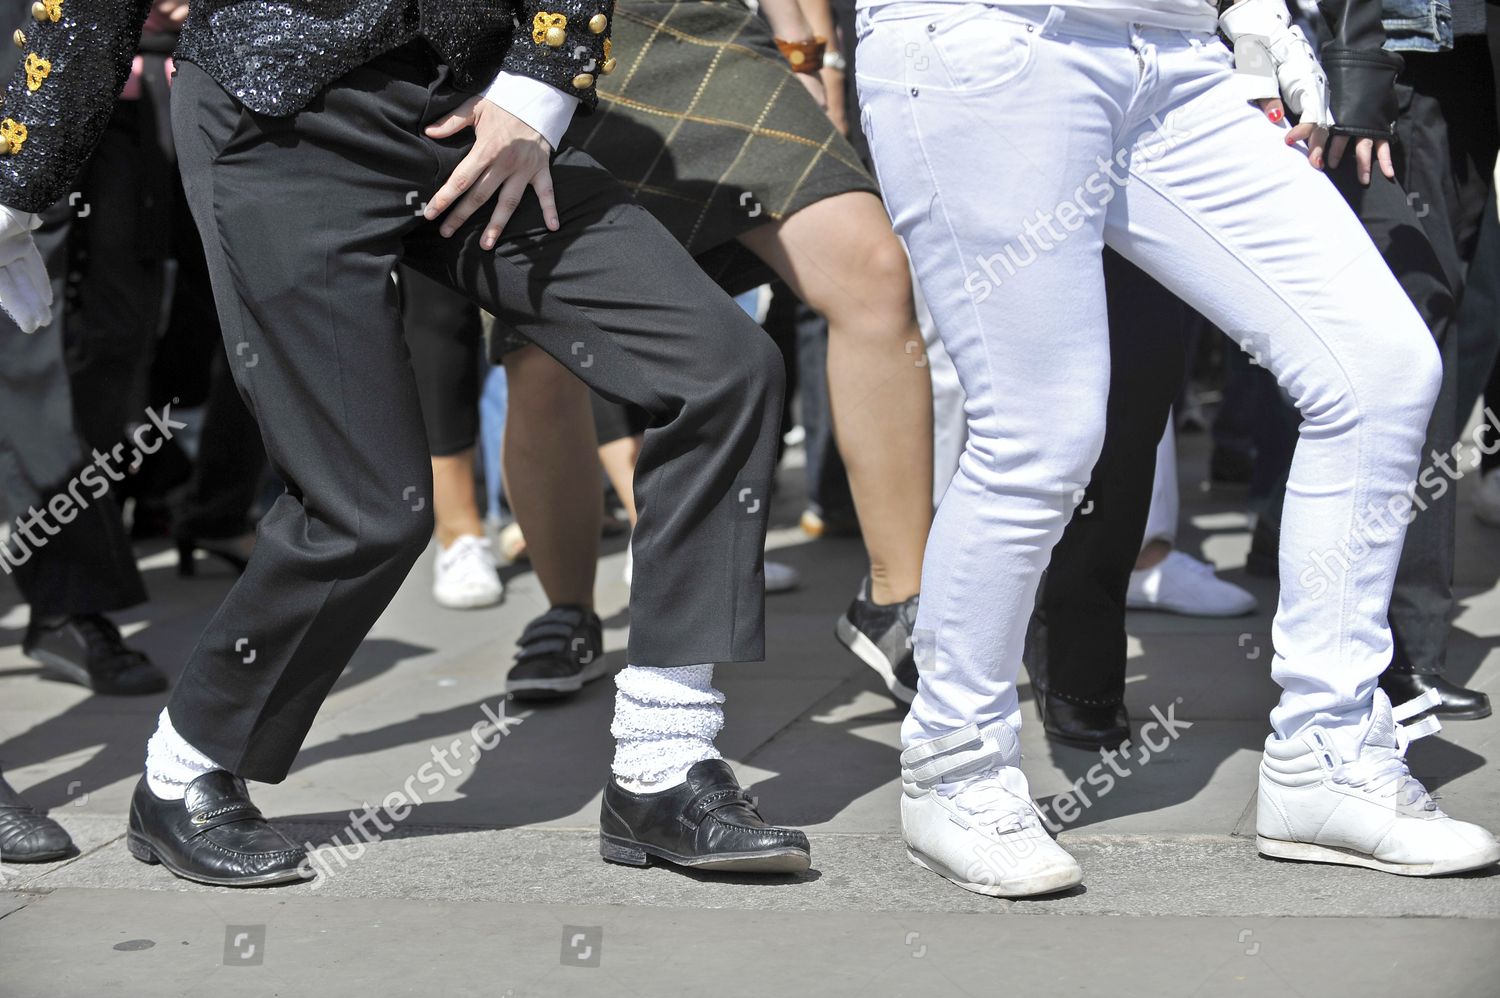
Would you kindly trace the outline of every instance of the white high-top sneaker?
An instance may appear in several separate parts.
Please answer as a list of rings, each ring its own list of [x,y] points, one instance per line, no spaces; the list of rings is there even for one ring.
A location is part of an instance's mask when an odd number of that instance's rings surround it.
[[[1018,763],[1021,749],[1014,731],[1002,720],[981,730],[973,724],[951,734],[914,745],[902,753],[902,825],[909,856],[917,864],[970,891],[997,897],[1021,897],[1061,891],[1082,882],[1082,871],[1074,858],[1052,840],[1043,826]]]
[[[1260,770],[1257,821],[1257,847],[1261,854],[1271,857],[1359,866],[1405,876],[1429,876],[1478,869],[1500,861],[1500,843],[1484,828],[1448,817],[1409,771],[1403,756],[1410,741],[1437,731],[1441,727],[1434,716],[1404,727],[1398,723],[1437,705],[1440,695],[1434,690],[1393,710],[1386,694],[1377,687],[1370,717],[1361,733],[1358,755],[1345,760],[1325,728],[1313,726],[1286,740],[1268,737]]]

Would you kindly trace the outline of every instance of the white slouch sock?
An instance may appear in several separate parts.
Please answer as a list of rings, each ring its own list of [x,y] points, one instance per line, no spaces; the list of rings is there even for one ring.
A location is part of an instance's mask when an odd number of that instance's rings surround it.
[[[158,727],[147,745],[146,774],[148,788],[159,798],[170,800],[182,800],[188,784],[206,773],[225,768],[215,763],[183,738],[173,727],[166,708],[159,715]]]
[[[721,758],[713,743],[723,724],[723,694],[712,687],[713,664],[655,669],[630,665],[616,675],[617,696],[611,732],[617,741],[612,771],[621,787],[635,793],[661,792],[683,783],[690,768],[700,761]]]

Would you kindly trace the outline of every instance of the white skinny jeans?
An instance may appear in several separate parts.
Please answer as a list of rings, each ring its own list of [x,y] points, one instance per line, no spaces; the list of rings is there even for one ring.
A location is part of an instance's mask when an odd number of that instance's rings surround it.
[[[1221,85],[1231,74],[1231,55],[1212,35],[1140,26],[1095,10],[900,1],[860,12],[857,67],[862,113],[885,199],[967,397],[968,444],[936,517],[926,555],[915,646],[922,678],[902,735],[906,746],[976,723],[1021,725],[1015,682],[1039,577],[1088,479],[1103,439],[1110,353],[1100,251],[1108,243],[1257,355],[1295,401],[1304,419],[1287,489],[1280,556],[1283,586],[1273,628],[1273,675],[1284,691],[1270,721],[1281,738],[1317,722],[1352,738],[1392,652],[1387,607],[1426,424],[1439,384],[1440,362],[1429,333],[1358,222],[1329,181],[1284,141],[1285,131]],[[1241,653],[1228,642],[1203,668],[1244,666]]]

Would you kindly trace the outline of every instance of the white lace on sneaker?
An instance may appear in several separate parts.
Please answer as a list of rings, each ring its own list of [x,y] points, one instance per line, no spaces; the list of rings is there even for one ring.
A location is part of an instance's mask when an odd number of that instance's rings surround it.
[[[1405,753],[1411,742],[1442,730],[1440,722],[1432,714],[1412,726],[1398,723],[1441,704],[1440,692],[1430,689],[1420,697],[1393,708],[1389,713],[1374,711],[1364,741],[1364,749],[1356,759],[1336,765],[1331,774],[1332,782],[1372,793],[1397,780],[1396,802],[1404,807],[1418,807],[1422,810],[1441,813],[1436,803],[1419,780],[1412,776],[1405,760]]]
[[[972,818],[977,826],[998,833],[1041,826],[1040,818],[1030,798],[1021,796],[1012,791],[1008,777],[1012,773],[1019,775],[1019,771],[1010,766],[1003,770],[997,767],[960,781],[940,784],[934,789],[937,794],[952,802],[956,808]]]

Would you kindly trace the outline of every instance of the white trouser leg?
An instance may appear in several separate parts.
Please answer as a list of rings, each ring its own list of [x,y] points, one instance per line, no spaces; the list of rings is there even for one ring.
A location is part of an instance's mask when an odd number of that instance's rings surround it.
[[[969,443],[928,545],[917,640],[923,680],[902,734],[908,743],[1000,717],[1018,724],[1014,685],[1021,639],[1039,575],[1098,451],[1108,378],[1108,352],[1099,251],[1106,241],[1254,352],[1296,402],[1305,421],[1291,471],[1283,524],[1281,601],[1275,622],[1273,675],[1285,690],[1271,722],[1282,737],[1315,720],[1335,729],[1359,720],[1392,650],[1385,613],[1404,530],[1402,498],[1413,476],[1439,376],[1438,356],[1420,319],[1332,184],[1282,141],[1285,132],[1219,86],[1229,73],[1228,52],[1211,36],[1130,26],[1080,12],[900,4],[863,18],[859,56],[861,100],[884,192],[968,397]]]
[[[1179,514],[1179,503],[1175,435],[1171,415],[1157,449],[1152,494],[1142,546],[1150,542],[1159,540],[1175,546]]]
[[[913,279],[917,319],[924,339],[934,401],[934,509],[940,504],[955,474],[966,443],[967,429],[964,411],[965,399],[957,370],[943,343],[932,315],[922,295],[914,272]]]

